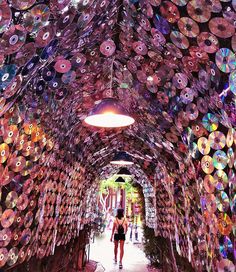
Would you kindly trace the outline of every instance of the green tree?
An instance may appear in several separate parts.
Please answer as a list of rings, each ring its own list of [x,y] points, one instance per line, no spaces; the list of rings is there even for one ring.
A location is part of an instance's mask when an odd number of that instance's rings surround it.
[[[132,183],[132,176],[127,176],[123,175],[122,177],[125,181],[126,182],[122,183],[115,182],[119,175],[113,175],[113,176],[100,182],[99,197],[100,202],[103,208],[103,212],[106,214],[110,207],[106,207],[106,201],[109,195],[109,189],[114,189],[112,190],[120,189],[124,189],[126,193],[126,199],[132,202],[136,202],[138,199],[137,195],[138,191],[134,186]]]

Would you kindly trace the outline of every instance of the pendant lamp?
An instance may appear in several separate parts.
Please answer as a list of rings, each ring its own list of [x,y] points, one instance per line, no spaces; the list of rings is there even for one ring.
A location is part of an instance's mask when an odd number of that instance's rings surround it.
[[[130,171],[125,167],[124,167],[120,168],[120,169],[117,174],[118,175],[132,176],[131,175]]]
[[[130,125],[134,123],[135,120],[130,116],[120,103],[118,99],[114,98],[104,98],[99,104],[95,106],[93,110],[90,113],[85,119],[85,123],[89,124],[89,125],[97,127],[112,128],[125,127]]]
[[[117,128],[129,126],[135,122],[134,118],[131,117],[118,99],[113,97],[108,97],[103,99],[98,103],[84,120],[86,124],[97,127],[110,128]],[[111,73],[110,90],[112,90],[113,80],[113,65],[115,58],[116,57],[114,57],[111,64]]]
[[[115,181],[115,182],[124,183],[125,183],[125,181],[122,177],[118,177]]]
[[[111,162],[110,162],[111,164],[122,165],[132,165],[133,163],[133,162],[130,155],[127,153],[122,151],[120,152],[119,152],[116,154],[115,155]]]

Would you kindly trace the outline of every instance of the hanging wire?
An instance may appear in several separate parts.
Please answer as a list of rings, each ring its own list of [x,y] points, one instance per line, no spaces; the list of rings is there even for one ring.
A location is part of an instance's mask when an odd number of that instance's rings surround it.
[[[111,79],[110,80],[110,88],[112,91],[113,77],[113,70],[115,57],[112,58],[112,59],[110,71],[111,72],[110,75]]]

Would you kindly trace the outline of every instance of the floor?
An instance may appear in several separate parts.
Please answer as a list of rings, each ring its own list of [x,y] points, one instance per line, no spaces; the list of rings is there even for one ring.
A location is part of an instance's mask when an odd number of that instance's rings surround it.
[[[125,247],[125,252],[123,260],[123,269],[121,270],[119,269],[119,265],[113,263],[114,256],[113,249],[113,243],[109,241],[110,235],[110,231],[107,231],[107,233],[102,235],[101,237],[95,238],[95,243],[92,243],[90,249],[90,259],[99,262],[101,265],[97,268],[96,272],[104,272],[102,271],[111,272],[115,272],[119,271],[126,272],[148,272],[147,266],[149,263],[143,252],[135,245],[131,242],[126,242]],[[119,257],[119,251],[118,254]]]

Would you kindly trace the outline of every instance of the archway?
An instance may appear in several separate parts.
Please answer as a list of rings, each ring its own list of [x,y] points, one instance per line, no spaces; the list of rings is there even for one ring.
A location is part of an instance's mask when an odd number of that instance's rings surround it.
[[[30,1],[2,0],[0,4],[0,198],[0,268],[9,271],[55,271],[62,270],[75,271],[78,267],[78,258],[84,251],[90,224],[96,218],[94,197],[98,188],[99,177],[113,172],[109,165],[115,151],[124,150],[132,156],[136,165],[130,169],[140,184],[154,189],[151,203],[145,198],[147,209],[151,206],[155,214],[154,218],[146,212],[146,221],[153,239],[159,243],[167,254],[163,266],[171,262],[173,271],[181,270],[185,263],[197,271],[234,270],[235,262],[235,161],[236,131],[235,82],[236,52],[234,19],[236,10],[234,1],[178,0],[165,1],[153,0],[100,0]],[[99,129],[84,125],[84,121],[94,106],[106,97],[115,97],[136,121],[130,128],[117,129]],[[66,254],[65,263],[60,257]]]

